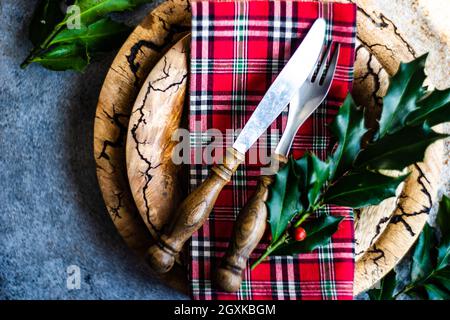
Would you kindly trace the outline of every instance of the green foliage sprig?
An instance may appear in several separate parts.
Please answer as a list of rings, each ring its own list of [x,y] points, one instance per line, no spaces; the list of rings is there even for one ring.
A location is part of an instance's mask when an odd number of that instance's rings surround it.
[[[61,0],[41,0],[36,9],[29,28],[29,37],[34,47],[21,65],[23,69],[31,63],[38,63],[51,70],[71,70],[81,71],[89,64],[92,58],[96,58],[103,53],[120,46],[131,31],[130,27],[111,19],[108,15],[113,12],[130,10],[143,3],[150,2],[150,0],[76,0],[73,5],[79,10],[66,12],[61,11]],[[75,21],[80,22],[79,28],[68,28],[68,21]]]
[[[270,255],[289,255],[308,252],[328,242],[337,229],[342,217],[328,216],[324,207],[328,205],[338,205],[357,208],[378,204],[385,199],[394,196],[398,186],[407,178],[408,174],[395,177],[384,174],[385,170],[402,170],[406,167],[422,160],[427,147],[434,142],[448,136],[434,131],[431,126],[450,121],[450,89],[429,91],[423,85],[425,78],[424,68],[427,55],[423,55],[409,63],[402,63],[396,75],[392,77],[385,97],[378,130],[366,146],[362,148],[362,140],[367,130],[364,124],[364,111],[357,106],[350,95],[346,98],[330,128],[337,141],[334,151],[324,162],[310,152],[297,160],[292,159],[275,175],[275,180],[270,189],[270,197],[267,203],[270,215],[269,222],[271,227],[272,239],[264,254],[253,264],[252,269]],[[303,226],[307,234],[306,239],[300,242],[292,238],[292,229]]]

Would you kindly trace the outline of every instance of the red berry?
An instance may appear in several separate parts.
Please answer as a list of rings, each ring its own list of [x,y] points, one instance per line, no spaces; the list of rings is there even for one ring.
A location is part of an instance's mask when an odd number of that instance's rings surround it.
[[[306,232],[304,228],[300,227],[299,227],[295,229],[294,237],[296,241],[303,241],[306,237]]]

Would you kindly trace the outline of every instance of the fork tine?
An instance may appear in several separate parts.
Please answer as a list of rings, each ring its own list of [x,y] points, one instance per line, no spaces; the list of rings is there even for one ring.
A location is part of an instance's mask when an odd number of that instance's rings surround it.
[[[325,79],[323,81],[322,85],[328,87],[330,87],[336,71],[337,63],[339,56],[340,49],[340,45],[339,42],[336,46],[334,53],[329,65]]]
[[[314,81],[319,80],[319,83],[322,78],[324,74],[325,67],[327,66],[327,61],[330,54],[331,49],[332,45],[330,44],[326,50],[321,60],[320,67],[317,73],[317,75]]]

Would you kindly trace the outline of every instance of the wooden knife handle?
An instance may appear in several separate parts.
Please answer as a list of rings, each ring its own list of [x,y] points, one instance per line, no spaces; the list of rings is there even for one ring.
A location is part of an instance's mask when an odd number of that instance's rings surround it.
[[[203,183],[192,192],[188,196],[181,204],[178,208],[174,219],[170,225],[167,232],[161,235],[156,244],[150,247],[147,253],[147,261],[154,270],[159,273],[166,273],[173,267],[175,256],[181,251],[185,243],[203,224],[209,215],[213,208],[217,198],[224,186],[230,181],[232,176],[239,166],[244,161],[245,156],[233,148],[228,148],[223,163],[212,168],[209,176]]]
[[[256,190],[254,194],[243,208],[239,214],[234,227],[232,239],[224,256],[216,277],[216,282],[219,287],[228,292],[235,292],[239,290],[242,279],[242,273],[246,266],[250,255],[259,243],[264,234],[266,228],[268,211],[266,204],[269,194],[268,188],[274,182],[274,175],[262,175],[259,180]],[[288,161],[285,157],[278,155],[274,155],[272,161],[272,167],[270,170],[273,174],[278,170],[278,166],[283,165]]]

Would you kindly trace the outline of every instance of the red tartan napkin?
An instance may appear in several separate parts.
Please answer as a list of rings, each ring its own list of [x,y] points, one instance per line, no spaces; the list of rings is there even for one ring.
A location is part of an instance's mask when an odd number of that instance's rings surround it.
[[[341,48],[336,76],[327,99],[302,127],[297,134],[293,147],[293,156],[298,157],[309,149],[323,159],[329,153],[331,144],[327,124],[332,120],[352,85],[354,59],[356,6],[349,4],[285,1],[256,1],[222,2],[193,1],[190,97],[191,160],[190,179],[191,188],[197,186],[208,174],[209,165],[199,161],[199,155],[212,140],[221,144],[219,132],[226,133],[226,129],[241,129],[245,124],[264,94],[299,44],[316,18],[323,17],[328,21],[327,40],[341,43]],[[240,291],[234,294],[219,291],[214,283],[214,276],[230,239],[234,222],[238,213],[255,190],[262,160],[260,155],[257,164],[249,164],[256,153],[263,152],[268,156],[275,147],[286,122],[288,112],[284,112],[268,130],[267,135],[259,140],[247,155],[246,164],[240,167],[231,182],[224,189],[217,200],[214,210],[204,225],[192,238],[189,249],[189,271],[191,295],[196,299],[352,299],[354,264],[354,250],[353,217],[350,209],[339,207],[326,208],[331,214],[346,216],[329,244],[311,253],[290,257],[271,257],[252,271],[247,267]],[[263,253],[267,240],[253,252],[248,266]],[[222,141],[226,148],[232,144],[237,135],[229,132]]]

